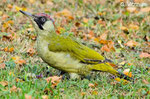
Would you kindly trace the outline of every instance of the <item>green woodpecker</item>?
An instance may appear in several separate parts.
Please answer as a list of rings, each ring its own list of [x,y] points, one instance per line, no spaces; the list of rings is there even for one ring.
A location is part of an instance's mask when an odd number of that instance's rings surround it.
[[[110,64],[111,61],[105,58],[97,52],[90,48],[75,41],[68,37],[56,34],[55,29],[55,25],[53,19],[48,15],[43,13],[39,14],[31,14],[27,12],[23,11],[20,10],[20,12],[29,17],[36,31],[37,37],[37,50],[38,54],[42,59],[45,62],[49,65],[61,71],[69,73],[71,79],[79,78],[82,74],[82,76],[87,76],[92,71],[99,71],[108,72],[112,74],[128,80],[132,79],[131,78],[119,72],[113,68]]]

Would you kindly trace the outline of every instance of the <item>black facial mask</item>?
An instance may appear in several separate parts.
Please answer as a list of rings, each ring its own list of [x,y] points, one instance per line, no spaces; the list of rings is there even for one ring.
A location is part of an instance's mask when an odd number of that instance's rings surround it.
[[[43,17],[38,17],[34,18],[34,20],[37,24],[38,26],[41,30],[45,30],[43,28],[44,23],[48,20],[47,19],[45,16],[41,16]]]

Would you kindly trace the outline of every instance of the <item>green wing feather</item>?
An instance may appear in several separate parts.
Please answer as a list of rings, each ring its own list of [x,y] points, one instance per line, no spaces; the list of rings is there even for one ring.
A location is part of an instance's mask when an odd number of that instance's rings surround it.
[[[104,60],[106,59],[97,52],[89,48],[88,47],[81,44],[71,39],[71,38],[58,35],[56,35],[49,38],[49,43],[48,47],[50,51],[57,52],[63,52],[68,53],[73,57],[81,61],[81,62],[88,63],[94,63],[92,62],[96,63],[97,62],[98,64],[98,61]]]

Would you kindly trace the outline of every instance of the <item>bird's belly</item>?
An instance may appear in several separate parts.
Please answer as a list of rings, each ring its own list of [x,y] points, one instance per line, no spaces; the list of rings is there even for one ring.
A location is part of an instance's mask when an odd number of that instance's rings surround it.
[[[71,57],[72,56],[68,53],[60,52],[55,52],[49,51],[49,49],[43,46],[43,47],[40,48],[42,49],[38,49],[38,53],[39,55],[43,60],[44,61],[51,66],[55,68],[66,72],[70,72],[79,73],[83,74],[83,73],[86,69],[85,70],[85,65],[80,63],[79,60],[77,60]]]

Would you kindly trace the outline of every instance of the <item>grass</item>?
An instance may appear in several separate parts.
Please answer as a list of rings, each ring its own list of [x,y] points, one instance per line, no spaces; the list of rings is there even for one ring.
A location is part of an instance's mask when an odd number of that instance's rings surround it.
[[[24,0],[14,1],[4,0],[2,4],[0,4],[0,9],[3,9],[0,11],[1,17],[0,15],[1,22],[0,31],[0,64],[5,63],[5,68],[0,70],[0,82],[7,81],[8,83],[5,87],[0,83],[0,95],[1,99],[9,98],[16,99],[24,99],[26,95],[33,96],[31,97],[36,99],[40,98],[44,95],[46,95],[50,98],[58,99],[59,98],[69,99],[80,98],[88,99],[95,98],[97,99],[102,98],[122,98],[120,99],[129,98],[150,98],[150,72],[149,68],[150,66],[150,62],[149,58],[140,58],[139,55],[141,52],[145,52],[149,53],[150,49],[148,44],[149,40],[144,40],[145,36],[150,38],[150,33],[149,35],[150,27],[149,29],[150,17],[149,12],[143,13],[139,11],[138,13],[130,13],[126,11],[125,7],[121,7],[118,3],[114,1],[100,2],[97,0],[90,2],[90,0],[85,1],[79,0],[75,1],[59,0],[49,1],[45,3],[45,0],[41,0],[34,2],[34,0],[29,0],[29,2]],[[34,38],[36,37],[35,32],[29,20],[20,13],[18,12],[16,7],[27,8],[27,11],[37,13],[45,12],[52,15],[52,17],[55,17],[56,25],[61,33],[62,31],[62,35],[68,35],[72,36],[77,33],[76,38],[81,42],[94,49],[106,57],[112,60],[116,63],[126,62],[118,69],[122,71],[125,69],[129,69],[132,71],[133,77],[136,81],[133,83],[123,84],[122,82],[118,82],[112,79],[112,75],[108,74],[108,73],[96,72],[91,73],[91,79],[89,80],[85,79],[81,80],[79,79],[74,81],[65,79],[63,80],[54,88],[51,87],[51,83],[47,83],[45,79],[50,76],[58,75],[60,71],[50,67],[39,58],[36,52],[32,55],[28,51],[29,47],[35,49],[36,44]],[[94,35],[99,36],[104,33],[108,33],[107,37],[106,39],[114,42],[114,46],[116,51],[104,52],[100,50],[103,45],[94,41],[95,40],[91,39],[89,34],[90,30],[94,32]],[[67,16],[57,16],[58,12],[63,10],[68,9],[74,18],[74,20],[72,20]],[[126,43],[131,40],[138,42],[138,46],[130,47],[123,45]],[[24,64],[20,63],[16,63],[13,57],[19,57],[19,59],[26,60]],[[128,27],[131,24],[135,24],[140,28],[136,30]],[[9,48],[13,47],[14,51],[10,52],[3,49],[7,47]],[[3,26],[11,19],[14,23]],[[38,80],[35,75],[40,75],[41,74],[44,76]],[[126,26],[128,30],[123,31],[119,28]],[[89,86],[90,83],[95,84],[93,88]],[[117,42],[120,40],[123,47]],[[9,17],[4,20],[4,15]],[[80,27],[76,26],[76,24],[80,24]],[[10,33],[13,37],[9,37]],[[102,15],[98,14],[101,11]],[[16,88],[11,88],[16,85]],[[70,13],[66,12],[67,15]],[[87,36],[86,40],[82,40],[86,38]],[[130,63],[131,65],[127,64]]]

